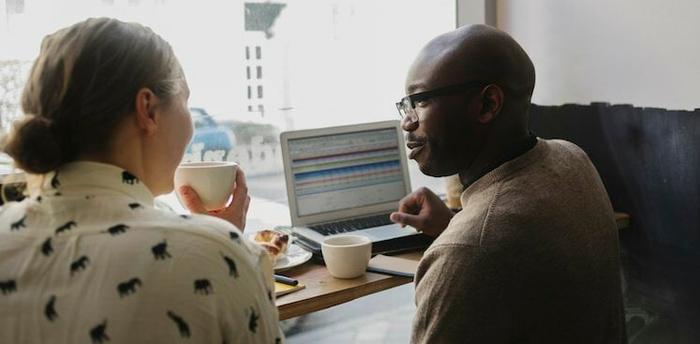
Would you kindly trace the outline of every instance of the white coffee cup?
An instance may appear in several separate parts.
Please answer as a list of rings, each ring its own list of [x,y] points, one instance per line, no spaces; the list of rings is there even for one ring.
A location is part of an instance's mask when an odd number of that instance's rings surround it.
[[[175,172],[174,183],[177,190],[184,185],[192,187],[196,192],[207,210],[214,210],[222,208],[226,205],[228,201],[235,182],[236,172],[239,165],[233,162],[217,161],[215,162],[201,162],[183,163],[178,166]]]
[[[347,279],[362,276],[366,271],[371,255],[371,251],[372,245],[370,239],[363,236],[353,235],[337,235],[328,238],[323,241],[321,246],[324,261],[329,272],[333,277]]]

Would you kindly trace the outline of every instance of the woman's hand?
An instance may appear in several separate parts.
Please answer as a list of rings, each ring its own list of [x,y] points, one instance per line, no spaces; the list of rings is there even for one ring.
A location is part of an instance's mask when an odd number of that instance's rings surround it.
[[[206,214],[223,219],[231,223],[241,231],[245,231],[246,217],[250,202],[250,199],[244,174],[242,170],[238,167],[236,175],[236,181],[234,187],[231,192],[233,199],[229,206],[221,209],[207,211],[204,207],[198,195],[194,189],[186,185],[179,188],[178,192],[185,206],[193,213],[202,214]]]

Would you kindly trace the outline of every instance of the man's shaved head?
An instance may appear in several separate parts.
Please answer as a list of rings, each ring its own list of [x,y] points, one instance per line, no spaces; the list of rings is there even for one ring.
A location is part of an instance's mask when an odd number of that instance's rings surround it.
[[[433,176],[443,176],[457,173],[473,175],[470,171],[490,162],[480,162],[484,155],[496,154],[515,141],[528,135],[528,110],[535,82],[535,70],[532,62],[520,45],[506,33],[487,25],[474,25],[457,29],[439,36],[432,40],[421,50],[409,71],[406,82],[406,92],[411,100],[412,109],[407,110],[416,115],[406,116],[402,122],[402,127],[407,133],[407,145],[412,150],[410,157],[418,162],[422,172]]]
[[[430,65],[434,67],[431,73],[436,83],[442,79],[479,80],[495,83],[503,88],[508,98],[513,97],[517,99],[523,98],[529,102],[534,88],[535,80],[535,71],[534,66],[528,55],[516,41],[505,32],[486,25],[474,25],[462,27],[434,38],[422,49],[415,61],[412,70],[418,65]]]

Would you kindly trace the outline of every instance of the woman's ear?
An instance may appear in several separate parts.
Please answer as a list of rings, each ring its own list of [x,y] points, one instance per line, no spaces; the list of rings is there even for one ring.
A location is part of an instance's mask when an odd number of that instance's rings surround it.
[[[503,106],[504,94],[501,88],[494,84],[490,84],[483,89],[481,93],[482,104],[482,108],[477,120],[480,124],[489,124],[498,116]]]
[[[143,131],[148,135],[151,135],[157,131],[159,120],[157,116],[157,110],[160,104],[160,100],[149,88],[142,88],[137,93],[135,99],[135,109],[136,123],[139,129]]]

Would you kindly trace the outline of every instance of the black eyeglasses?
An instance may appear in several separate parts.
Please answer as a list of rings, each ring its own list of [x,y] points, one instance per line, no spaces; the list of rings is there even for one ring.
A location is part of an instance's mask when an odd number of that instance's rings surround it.
[[[471,81],[463,83],[446,86],[435,89],[406,96],[396,103],[397,109],[401,118],[411,115],[411,116],[415,116],[415,104],[435,97],[454,94],[466,89],[476,87],[486,86],[487,82],[481,81]]]

